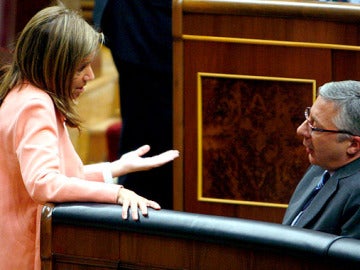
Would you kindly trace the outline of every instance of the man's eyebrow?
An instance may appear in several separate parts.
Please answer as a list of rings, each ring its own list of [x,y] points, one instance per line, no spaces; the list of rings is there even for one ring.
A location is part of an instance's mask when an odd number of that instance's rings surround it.
[[[316,125],[316,127],[321,128],[322,128],[325,126],[323,125],[319,122],[317,117],[311,114],[311,110],[310,113],[311,117],[310,115],[309,117],[313,124],[314,122]]]
[[[311,119],[311,122],[317,121],[315,120],[318,118],[314,117],[314,116],[312,112],[312,109],[310,108],[308,117],[309,119],[310,121]]]

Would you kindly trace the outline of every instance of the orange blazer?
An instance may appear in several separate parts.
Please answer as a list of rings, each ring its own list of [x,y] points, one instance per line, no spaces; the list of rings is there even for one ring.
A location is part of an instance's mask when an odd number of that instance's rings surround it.
[[[88,201],[108,203],[115,203],[119,187],[118,185],[105,183],[103,176],[104,163],[84,166],[74,149],[65,126],[65,118],[55,110],[51,97],[46,93],[29,84],[23,84],[21,88],[17,87],[8,94],[0,108],[0,237],[1,241],[0,256],[0,269],[15,270],[40,269],[40,215],[42,206],[47,202]]]

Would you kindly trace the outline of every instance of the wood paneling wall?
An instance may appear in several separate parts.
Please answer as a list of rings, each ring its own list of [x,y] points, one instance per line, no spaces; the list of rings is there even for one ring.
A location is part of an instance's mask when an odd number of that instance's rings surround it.
[[[296,128],[304,119],[304,108],[311,105],[316,96],[316,89],[321,85],[332,80],[360,79],[360,25],[360,6],[341,3],[330,3],[290,1],[240,1],[173,0],[174,74],[174,147],[182,152],[181,159],[175,161],[174,178],[175,209],[191,212],[240,217],[281,223],[288,201],[296,185],[308,166],[308,160],[300,138],[296,136]]]

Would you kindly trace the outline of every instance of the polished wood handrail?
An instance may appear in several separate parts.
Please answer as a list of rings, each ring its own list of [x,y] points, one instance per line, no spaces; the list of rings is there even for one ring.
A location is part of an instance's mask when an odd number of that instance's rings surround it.
[[[210,1],[202,0],[181,0],[177,2],[182,4],[183,12],[195,13],[218,14],[247,15],[282,17],[317,19],[325,19],[330,21],[353,22],[360,22],[360,6],[346,3],[334,3],[311,1],[289,1],[269,0],[265,1],[259,0],[214,0]]]

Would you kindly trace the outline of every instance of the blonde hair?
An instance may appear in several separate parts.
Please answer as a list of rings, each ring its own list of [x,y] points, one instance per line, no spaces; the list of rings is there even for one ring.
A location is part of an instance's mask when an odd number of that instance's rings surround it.
[[[12,63],[8,68],[5,73],[0,86],[0,106],[3,101],[10,90],[14,87],[20,85],[25,82],[28,82],[43,90],[49,94],[52,98],[56,108],[66,119],[67,126],[75,127],[79,127],[81,122],[79,117],[73,107],[71,88],[73,79],[77,68],[83,60],[91,54],[98,51],[104,39],[102,34],[95,31],[76,11],[68,9],[60,4],[40,10],[27,24],[19,36],[15,49]]]

